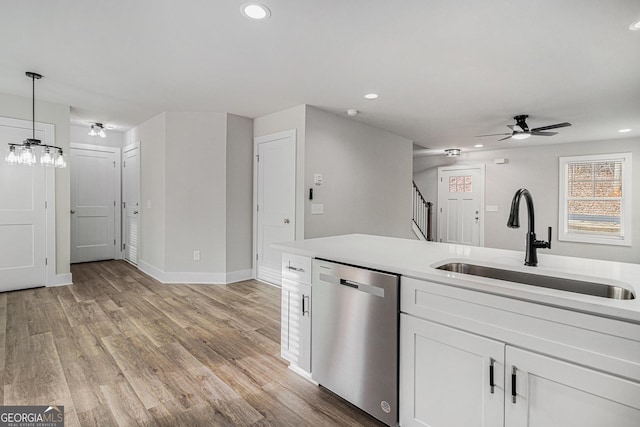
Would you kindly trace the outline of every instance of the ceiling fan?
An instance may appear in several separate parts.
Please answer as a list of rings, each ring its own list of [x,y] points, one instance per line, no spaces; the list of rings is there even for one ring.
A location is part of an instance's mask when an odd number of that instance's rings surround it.
[[[500,141],[511,138],[516,139],[526,139],[532,135],[539,136],[552,136],[557,134],[557,132],[547,132],[548,130],[571,126],[571,123],[566,122],[529,129],[529,128],[526,122],[528,115],[519,115],[514,117],[516,121],[516,125],[506,125],[513,131],[510,133],[505,133],[481,135],[475,137],[498,136],[507,136],[499,140]]]

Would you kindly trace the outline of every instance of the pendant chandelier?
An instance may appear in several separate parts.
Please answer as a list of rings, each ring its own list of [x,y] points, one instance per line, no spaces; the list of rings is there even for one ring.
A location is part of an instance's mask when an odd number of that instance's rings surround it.
[[[35,138],[35,80],[41,79],[43,75],[33,72],[26,72],[26,76],[32,79],[32,137],[25,140],[21,143],[10,143],[6,154],[5,160],[8,165],[19,165],[32,166],[38,163],[42,166],[64,168],[67,166],[63,149],[57,146],[43,144],[41,140]]]

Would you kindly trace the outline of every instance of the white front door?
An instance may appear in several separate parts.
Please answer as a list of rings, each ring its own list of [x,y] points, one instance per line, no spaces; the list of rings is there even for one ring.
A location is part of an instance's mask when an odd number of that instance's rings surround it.
[[[288,131],[277,134],[256,138],[257,186],[257,234],[256,251],[257,255],[256,274],[257,278],[275,284],[281,285],[281,252],[270,246],[275,243],[295,240],[295,199],[296,177],[296,146],[295,131]]]
[[[115,228],[116,214],[116,189],[118,169],[116,167],[116,154],[114,150],[107,147],[77,148],[72,147],[70,151],[71,197],[71,262],[76,263],[112,259],[116,258],[116,232]]]
[[[139,236],[139,214],[140,210],[139,201],[139,176],[140,172],[139,149],[139,144],[138,143],[127,146],[123,149],[123,215],[124,227],[123,225],[124,259],[134,264],[137,264],[138,258]]]
[[[462,244],[480,246],[484,245],[483,226],[484,217],[482,209],[484,202],[484,165],[478,166],[455,166],[438,168],[438,241],[446,243]]]
[[[0,292],[46,285],[47,279],[46,261],[47,255],[47,237],[54,239],[55,230],[47,230],[47,185],[52,186],[54,174],[52,169],[37,165],[31,167],[19,165],[9,166],[4,160],[4,154],[9,142],[20,143],[27,138],[32,138],[31,122],[20,120],[0,118],[0,146],[2,150],[2,159],[0,159]],[[35,137],[46,143],[53,144],[53,125],[45,125],[45,130],[40,129],[42,125],[38,124]]]

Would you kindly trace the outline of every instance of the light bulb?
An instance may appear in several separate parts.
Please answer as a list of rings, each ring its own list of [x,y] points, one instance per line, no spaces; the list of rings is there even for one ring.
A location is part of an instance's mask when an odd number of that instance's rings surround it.
[[[55,158],[54,165],[57,168],[65,168],[66,164],[65,157],[61,149],[59,149],[57,154]]]
[[[54,166],[55,161],[52,155],[51,155],[49,147],[46,147],[44,152],[41,156],[40,160],[40,164],[43,166]]]
[[[90,136],[97,136],[97,132],[95,131],[95,127],[96,126],[92,125],[90,130],[88,134]]]
[[[10,145],[8,149],[7,154],[5,158],[6,163],[9,165],[15,165],[19,164],[19,152],[16,152],[16,147],[12,145]]]
[[[98,131],[98,135],[102,138],[106,138],[106,133],[103,128],[100,128],[99,133]]]
[[[19,158],[19,164],[21,164],[27,166],[33,166],[36,162],[36,158],[35,153],[33,153],[32,149],[30,146],[26,145],[22,150],[22,151]]]

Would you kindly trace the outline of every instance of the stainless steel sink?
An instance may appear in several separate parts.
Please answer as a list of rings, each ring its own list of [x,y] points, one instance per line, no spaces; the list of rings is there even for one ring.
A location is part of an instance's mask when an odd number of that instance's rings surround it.
[[[444,264],[435,268],[442,270],[458,273],[471,275],[541,287],[612,299],[629,300],[636,298],[632,291],[624,287],[611,285],[604,283],[591,282],[555,277],[502,269],[471,264],[454,262]]]

